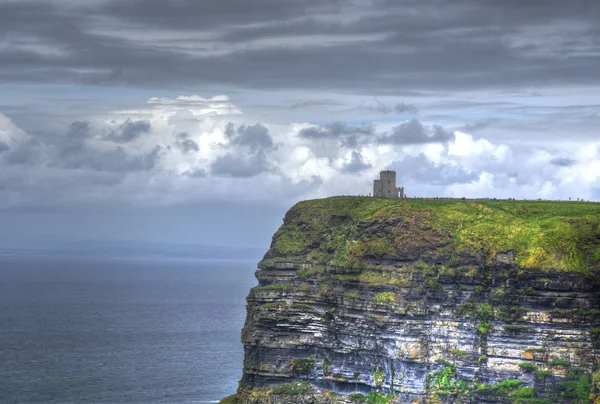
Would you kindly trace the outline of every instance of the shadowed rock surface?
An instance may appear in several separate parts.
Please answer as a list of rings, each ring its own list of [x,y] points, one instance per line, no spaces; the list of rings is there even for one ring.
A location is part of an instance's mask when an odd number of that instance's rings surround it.
[[[248,295],[247,317],[242,336],[245,352],[243,376],[236,396],[228,402],[253,403],[322,403],[389,402],[384,396],[392,392],[392,402],[409,403],[551,403],[590,402],[597,367],[600,330],[600,204],[545,202],[390,200],[364,197],[338,197],[297,203],[286,215],[255,275],[260,283]]]

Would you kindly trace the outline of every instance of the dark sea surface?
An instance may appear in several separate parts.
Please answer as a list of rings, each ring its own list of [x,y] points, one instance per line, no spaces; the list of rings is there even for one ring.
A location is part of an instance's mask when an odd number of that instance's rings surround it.
[[[207,260],[150,258],[70,257],[42,256],[0,256],[0,403],[199,403],[214,402],[234,392],[241,374],[243,355],[240,335],[245,317],[245,298],[250,288],[256,284],[253,274],[258,260]]]

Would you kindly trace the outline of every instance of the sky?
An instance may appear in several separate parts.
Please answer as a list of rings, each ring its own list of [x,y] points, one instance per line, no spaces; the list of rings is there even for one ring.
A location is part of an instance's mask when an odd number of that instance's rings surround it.
[[[339,195],[368,195],[380,170],[393,169],[409,197],[478,197],[600,200],[600,2],[596,0],[453,0],[170,0],[0,0],[0,244],[22,245],[85,239],[117,239],[266,247],[287,209],[299,200]]]

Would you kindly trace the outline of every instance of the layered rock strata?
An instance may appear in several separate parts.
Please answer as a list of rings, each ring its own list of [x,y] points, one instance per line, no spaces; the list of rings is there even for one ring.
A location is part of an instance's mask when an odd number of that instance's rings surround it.
[[[552,403],[589,402],[593,386],[592,375],[599,359],[600,313],[599,265],[600,253],[600,205],[564,203],[382,200],[374,198],[340,197],[299,203],[288,212],[256,274],[259,284],[248,294],[247,317],[242,336],[245,352],[243,375],[235,400],[241,403],[336,403],[367,402],[433,403],[441,402],[472,403]]]

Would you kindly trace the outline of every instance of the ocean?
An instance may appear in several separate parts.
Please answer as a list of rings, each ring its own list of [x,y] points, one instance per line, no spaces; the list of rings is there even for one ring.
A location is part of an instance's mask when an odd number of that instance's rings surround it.
[[[221,398],[234,393],[241,375],[243,352],[240,336],[245,317],[245,297],[256,282],[254,276],[257,260],[204,260],[151,257],[119,257],[0,256],[0,403],[198,403],[218,402]]]

